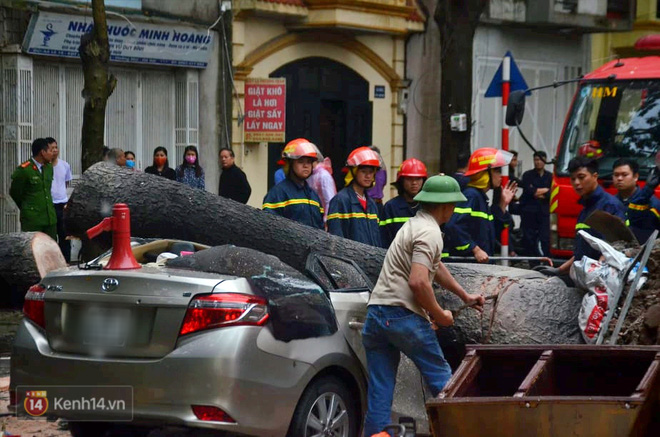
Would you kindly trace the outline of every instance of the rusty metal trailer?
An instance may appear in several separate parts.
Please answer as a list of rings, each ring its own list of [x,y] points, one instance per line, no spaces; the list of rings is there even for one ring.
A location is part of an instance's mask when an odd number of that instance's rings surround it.
[[[660,346],[598,346],[576,345],[521,346],[517,345],[469,345],[466,355],[459,368],[438,397],[427,401],[426,407],[433,436],[487,436],[491,437],[532,436],[542,437],[559,436],[630,436],[643,437],[660,436]]]

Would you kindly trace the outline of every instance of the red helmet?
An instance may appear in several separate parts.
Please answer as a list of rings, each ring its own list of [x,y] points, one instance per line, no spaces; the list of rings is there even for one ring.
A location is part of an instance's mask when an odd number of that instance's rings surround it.
[[[507,151],[493,148],[481,148],[473,152],[469,159],[467,170],[464,174],[466,176],[470,176],[483,171],[493,168],[500,168],[509,164],[512,160],[513,154]]]
[[[371,166],[381,168],[381,163],[380,158],[378,153],[374,151],[369,147],[363,146],[364,147],[359,147],[353,150],[349,155],[346,162],[346,167]]]
[[[401,177],[415,177],[428,178],[427,168],[424,163],[419,160],[414,158],[411,158],[404,161],[400,166],[397,173],[396,179],[397,183]]]
[[[309,157],[316,161],[319,157],[318,148],[308,140],[303,138],[299,138],[291,141],[286,145],[282,152],[282,159],[277,163],[280,165],[285,165],[285,159],[290,159],[295,160],[304,157]]]
[[[599,142],[595,140],[589,140],[584,143],[579,147],[578,152],[578,156],[584,156],[589,158],[593,158],[597,159],[603,157],[603,151],[601,147]]]

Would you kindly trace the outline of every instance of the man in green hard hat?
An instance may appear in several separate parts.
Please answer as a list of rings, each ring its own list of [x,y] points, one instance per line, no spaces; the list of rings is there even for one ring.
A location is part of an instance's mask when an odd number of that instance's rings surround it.
[[[466,200],[457,181],[447,175],[437,175],[428,179],[413,200],[420,202],[420,209],[415,216],[409,219],[398,232],[389,248],[380,274],[369,300],[367,317],[363,331],[363,343],[366,350],[369,379],[368,390],[368,408],[365,420],[365,436],[371,436],[380,432],[390,421],[391,408],[400,352],[406,354],[417,366],[431,390],[434,397],[438,395],[451,376],[451,368],[445,359],[434,332],[437,326],[449,326],[453,324],[453,317],[451,312],[442,308],[436,300],[432,286],[434,280],[480,312],[483,308],[484,296],[467,293],[453,277],[441,261],[443,241],[439,225],[448,222],[453,213],[455,204]]]

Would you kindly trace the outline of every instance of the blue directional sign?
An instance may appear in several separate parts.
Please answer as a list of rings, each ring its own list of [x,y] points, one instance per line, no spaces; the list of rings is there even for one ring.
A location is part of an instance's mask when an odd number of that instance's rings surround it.
[[[521,90],[526,90],[528,87],[510,51],[507,51],[505,56],[509,56],[511,60],[510,63],[510,91]],[[503,60],[486,91],[485,96],[486,98],[495,97],[502,97],[502,80]]]

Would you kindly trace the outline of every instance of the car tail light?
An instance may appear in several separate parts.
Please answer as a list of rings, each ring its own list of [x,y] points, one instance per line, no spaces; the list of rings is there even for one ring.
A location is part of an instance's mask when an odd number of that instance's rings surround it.
[[[216,407],[212,406],[208,406],[192,405],[192,409],[197,419],[204,421],[211,421],[224,422],[235,423],[235,420],[224,411]]]
[[[36,284],[29,288],[29,289],[25,296],[24,301],[23,311],[26,317],[39,326],[45,329],[45,306],[44,297],[46,289],[42,284]]]
[[[194,298],[189,305],[179,335],[184,335],[202,330],[237,325],[253,325],[260,326],[265,324],[268,318],[267,300],[263,298],[254,296],[235,293],[218,293]]]

